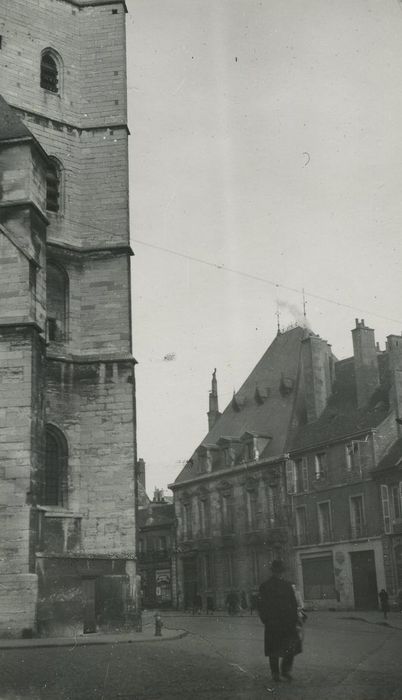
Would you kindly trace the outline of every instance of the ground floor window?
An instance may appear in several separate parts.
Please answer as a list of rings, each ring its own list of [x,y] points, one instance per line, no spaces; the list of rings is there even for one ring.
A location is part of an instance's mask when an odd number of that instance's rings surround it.
[[[307,600],[317,599],[336,598],[333,564],[333,559],[331,554],[320,557],[302,558],[302,570],[303,576],[304,598]]]

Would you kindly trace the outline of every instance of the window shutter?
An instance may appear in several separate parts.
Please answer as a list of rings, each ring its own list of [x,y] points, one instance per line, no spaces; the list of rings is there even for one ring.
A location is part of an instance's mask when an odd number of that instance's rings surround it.
[[[286,474],[287,494],[295,494],[295,465],[293,461],[289,460],[286,463]]]
[[[402,481],[400,481],[399,484],[399,502],[400,508],[399,508],[402,518]]]
[[[302,479],[303,491],[308,491],[308,467],[307,460],[304,456],[302,459]]]
[[[390,513],[389,498],[388,485],[381,485],[381,496],[383,513],[384,525],[384,530],[386,534],[389,534],[391,530]]]

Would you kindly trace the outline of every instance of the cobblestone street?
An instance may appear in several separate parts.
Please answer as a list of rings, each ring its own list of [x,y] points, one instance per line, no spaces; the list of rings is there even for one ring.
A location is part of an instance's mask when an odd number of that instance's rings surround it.
[[[77,647],[4,649],[0,651],[1,673],[1,700],[168,700],[200,698],[204,700],[254,700],[275,695],[281,698],[303,700],[400,700],[402,683],[400,656],[402,629],[382,625],[380,616],[368,622],[361,619],[351,619],[345,614],[311,613],[309,617],[303,655],[296,658],[293,683],[272,686],[262,651],[262,627],[256,617],[218,617],[166,616],[165,623],[168,628],[186,629],[188,633],[184,638],[163,639],[159,642],[120,643],[98,646],[92,645]]]

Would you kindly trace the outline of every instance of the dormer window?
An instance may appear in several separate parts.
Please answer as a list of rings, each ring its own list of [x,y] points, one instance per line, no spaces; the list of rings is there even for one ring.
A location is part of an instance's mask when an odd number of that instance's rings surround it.
[[[59,69],[57,57],[53,51],[47,48],[42,54],[40,68],[40,86],[47,91],[57,94],[59,93]]]

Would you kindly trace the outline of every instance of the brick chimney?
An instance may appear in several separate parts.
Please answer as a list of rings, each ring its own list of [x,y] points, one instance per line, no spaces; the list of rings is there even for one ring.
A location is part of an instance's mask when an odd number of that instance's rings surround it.
[[[355,319],[356,326],[352,331],[357,398],[358,407],[366,405],[377,387],[379,386],[379,371],[377,355],[377,349],[374,334],[374,330],[366,326],[364,320]]]
[[[211,390],[209,394],[209,401],[208,422],[208,427],[209,431],[213,428],[221,414],[220,414],[218,406],[218,394],[217,387],[216,370],[215,368],[212,377]]]
[[[304,382],[304,387],[308,422],[312,422],[320,416],[324,409],[331,394],[332,390],[331,364],[332,358],[331,346],[324,340],[318,336],[313,334],[306,337],[302,342],[302,362]]]
[[[387,335],[386,350],[388,357],[388,365],[390,373],[391,385],[390,399],[398,420],[402,420],[402,335]],[[402,426],[398,421],[398,434],[400,438],[402,434]]]

